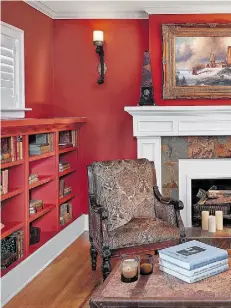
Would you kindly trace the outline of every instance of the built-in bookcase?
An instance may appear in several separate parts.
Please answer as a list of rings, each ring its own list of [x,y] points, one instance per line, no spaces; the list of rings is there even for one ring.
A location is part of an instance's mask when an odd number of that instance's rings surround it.
[[[78,192],[78,158],[79,146],[78,137],[80,127],[86,122],[85,118],[56,118],[52,119],[41,119],[7,120],[2,121],[1,150],[1,228],[1,244],[5,254],[4,258],[9,262],[4,263],[5,268],[1,270],[3,276],[22,261],[33,253],[58,233],[70,224],[81,215]],[[34,244],[30,244],[30,227],[37,227],[40,231],[40,241]],[[60,197],[60,182],[65,183],[64,187],[71,188],[70,193]],[[7,250],[15,249],[16,255],[12,253],[7,254]],[[65,217],[60,219],[60,215]]]

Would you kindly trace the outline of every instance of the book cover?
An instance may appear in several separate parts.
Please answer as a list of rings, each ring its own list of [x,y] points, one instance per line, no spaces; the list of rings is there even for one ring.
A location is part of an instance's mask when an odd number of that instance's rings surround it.
[[[229,267],[228,265],[224,265],[212,270],[202,274],[194,276],[195,277],[188,277],[183,275],[178,272],[172,270],[162,266],[160,266],[160,270],[179,279],[184,281],[188,283],[193,283],[210,277],[221,273],[229,269]]]
[[[189,277],[193,277],[200,274],[206,273],[206,272],[228,264],[228,259],[223,260],[212,263],[194,270],[187,270],[178,266],[174,265],[174,264],[164,260],[160,259],[159,260],[159,265],[177,272],[185,276]]]
[[[191,270],[198,268],[217,261],[223,260],[228,258],[228,253],[226,250],[214,247],[195,240],[160,250],[159,253],[160,258],[164,260],[172,263],[186,269]]]

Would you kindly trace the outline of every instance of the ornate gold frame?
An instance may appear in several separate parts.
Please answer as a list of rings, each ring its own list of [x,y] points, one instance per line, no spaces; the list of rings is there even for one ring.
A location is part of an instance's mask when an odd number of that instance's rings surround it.
[[[182,37],[201,37],[205,36],[209,37],[214,36],[227,37],[231,36],[231,24],[162,24],[163,46],[163,99],[197,99],[201,98],[208,99],[224,99],[231,98],[231,86],[188,86],[182,87],[176,86],[175,73],[175,37],[179,36]]]

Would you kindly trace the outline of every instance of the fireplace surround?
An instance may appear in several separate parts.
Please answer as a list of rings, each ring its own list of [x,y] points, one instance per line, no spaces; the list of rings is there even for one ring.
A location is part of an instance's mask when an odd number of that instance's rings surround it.
[[[125,107],[125,111],[133,116],[133,134],[137,139],[137,154],[138,158],[144,157],[155,161],[158,184],[164,195],[178,197],[184,202],[185,207],[181,214],[186,227],[192,227],[191,206],[191,183],[192,179],[231,178],[231,106],[168,106],[164,107],[160,106],[142,106],[137,107]],[[185,146],[185,154],[181,154]],[[199,151],[194,151],[193,145]]]

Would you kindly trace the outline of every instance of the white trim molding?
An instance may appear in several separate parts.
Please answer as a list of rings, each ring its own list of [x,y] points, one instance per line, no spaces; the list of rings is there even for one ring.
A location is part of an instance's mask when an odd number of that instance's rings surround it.
[[[83,232],[88,230],[88,215],[81,215],[81,216],[45,244],[29,257],[22,262],[3,277],[1,279],[1,303],[3,307],[6,304],[44,269],[59,255],[79,237]]]
[[[55,1],[43,1],[23,0],[28,4],[39,11],[53,19],[148,19],[150,14],[192,14],[231,13],[231,6],[230,1],[220,1],[217,3],[206,0],[199,1],[173,0],[150,0],[144,1],[140,0],[116,1],[111,0],[97,1],[79,1],[75,0],[75,6],[72,1],[67,2],[63,1],[63,5],[56,6],[51,3]]]
[[[179,159],[179,198],[184,204],[184,208],[181,212],[181,216],[184,223],[185,227],[192,227],[192,204],[191,200],[192,186],[192,179],[231,179],[231,159]]]

